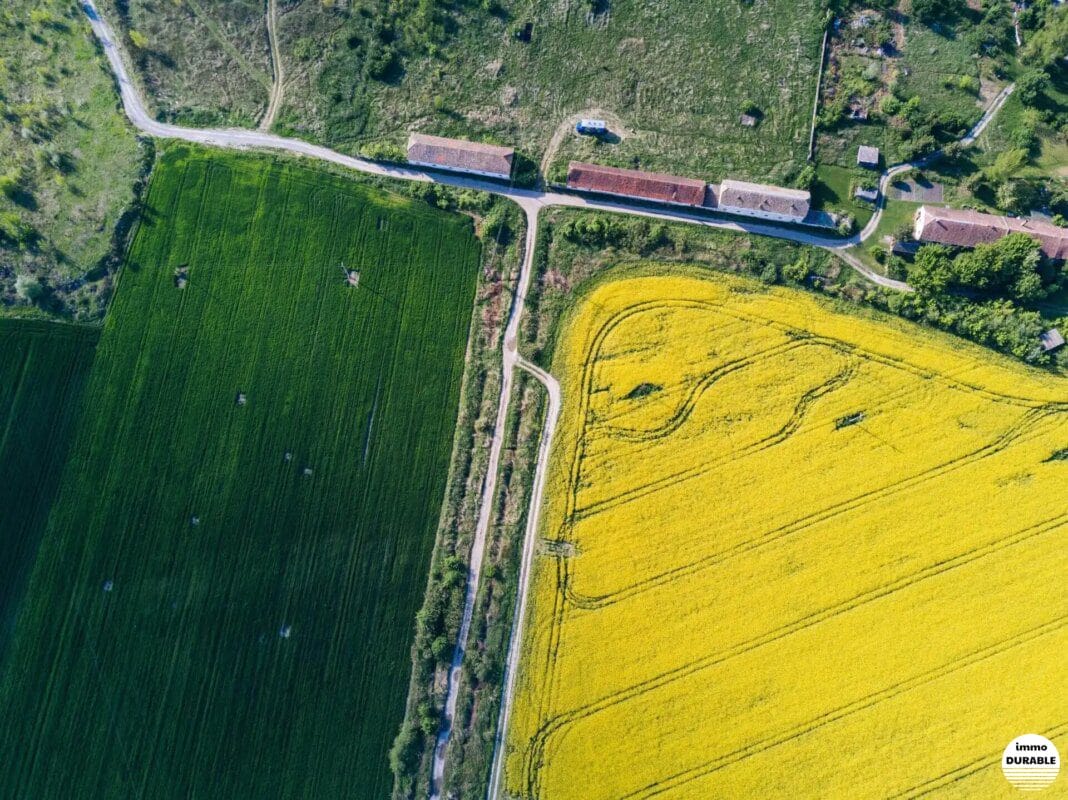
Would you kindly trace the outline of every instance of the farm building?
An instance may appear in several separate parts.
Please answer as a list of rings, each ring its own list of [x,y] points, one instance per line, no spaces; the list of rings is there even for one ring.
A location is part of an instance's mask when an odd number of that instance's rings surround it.
[[[1065,345],[1065,339],[1062,333],[1058,329],[1054,328],[1042,333],[1039,338],[1041,349],[1045,352],[1051,352]]]
[[[409,163],[415,165],[468,173],[502,179],[510,179],[514,161],[514,149],[505,147],[455,139],[412,133],[408,141],[407,156]]]
[[[701,206],[705,203],[706,183],[699,180],[662,174],[576,162],[570,162],[568,172],[567,186],[572,189],[686,206]]]
[[[916,240],[962,247],[973,247],[979,244],[992,243],[1011,233],[1020,232],[1031,236],[1040,243],[1043,254],[1049,258],[1062,261],[1068,258],[1068,230],[1051,224],[1030,219],[1016,218],[987,214],[969,210],[954,209],[924,205],[916,213],[914,235]]]
[[[857,164],[862,167],[876,169],[878,168],[880,159],[880,153],[879,149],[875,147],[862,145],[858,148],[857,159]]]
[[[719,187],[718,210],[728,213],[786,222],[801,223],[810,211],[810,195],[808,191],[730,180],[724,180]]]

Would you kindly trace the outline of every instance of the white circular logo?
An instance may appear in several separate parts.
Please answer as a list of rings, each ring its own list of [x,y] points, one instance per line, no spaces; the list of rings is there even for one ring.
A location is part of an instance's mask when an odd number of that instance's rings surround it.
[[[1060,767],[1060,758],[1056,747],[1051,741],[1037,734],[1025,734],[1013,740],[1005,749],[1002,758],[1002,770],[1007,780],[1016,788],[1023,791],[1037,791],[1047,788],[1057,778]]]

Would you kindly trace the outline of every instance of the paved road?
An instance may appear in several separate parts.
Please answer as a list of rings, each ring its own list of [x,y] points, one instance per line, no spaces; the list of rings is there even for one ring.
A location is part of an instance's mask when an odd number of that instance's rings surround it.
[[[490,789],[492,798],[496,798],[504,753],[503,742],[511,706],[526,609],[528,589],[549,456],[560,412],[561,396],[559,383],[549,374],[518,355],[518,330],[532,274],[539,211],[545,207],[564,206],[602,210],[778,238],[832,250],[870,281],[890,289],[912,291],[908,285],[873,272],[846,249],[863,242],[874,233],[884,208],[882,198],[871,221],[857,234],[847,239],[741,219],[730,220],[694,212],[619,201],[605,201],[577,195],[516,188],[473,178],[368,161],[297,139],[281,137],[262,130],[190,128],[159,122],[149,114],[127,68],[118,39],[91,0],[82,0],[82,5],[117,80],[125,113],[137,128],[150,135],[224,148],[279,150],[336,164],[356,171],[394,179],[434,182],[456,187],[481,190],[507,197],[518,204],[526,215],[527,227],[524,256],[503,343],[502,386],[479,515],[471,550],[463,616],[449,676],[443,725],[436,742],[432,774],[432,800],[438,800],[458,697],[457,690],[481,576],[483,554],[496,491],[497,474],[515,367],[523,368],[543,384],[548,396],[547,417],[539,448],[526,527],[515,619],[512,629]],[[974,141],[1002,106],[1014,87],[1009,85],[993,101],[977,124],[962,141],[967,145]],[[893,177],[913,167],[928,164],[935,156],[890,168],[880,179],[881,199]],[[272,44],[276,76],[280,88],[281,66],[276,46]]]

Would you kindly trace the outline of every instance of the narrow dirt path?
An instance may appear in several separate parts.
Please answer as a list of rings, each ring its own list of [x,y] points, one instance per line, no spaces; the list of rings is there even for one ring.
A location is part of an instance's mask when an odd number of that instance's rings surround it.
[[[528,591],[536,548],[537,536],[550,456],[561,410],[562,401],[560,384],[552,375],[522,358],[517,365],[536,378],[546,388],[548,401],[545,424],[542,433],[532,485],[519,576],[520,589],[515,608],[504,674],[504,689],[495,737],[493,757],[487,795],[490,800],[497,800],[502,782],[506,740],[527,615]]]
[[[611,132],[624,139],[634,135],[633,131],[626,129],[622,121],[617,115],[598,108],[590,108],[575,113],[567,117],[558,125],[549,142],[539,166],[540,172],[542,176],[546,175],[551,164],[564,140],[582,118],[594,118],[603,119],[609,124]]]
[[[469,557],[469,569],[461,624],[447,681],[446,701],[442,724],[435,745],[432,771],[431,800],[440,799],[448,745],[451,737],[457,704],[459,684],[480,582],[486,540],[497,491],[497,476],[504,438],[515,368],[519,366],[532,373],[549,391],[550,411],[543,434],[543,446],[539,454],[535,475],[535,485],[544,474],[549,452],[546,440],[550,442],[559,412],[559,386],[551,376],[522,359],[518,352],[518,332],[533,271],[539,207],[525,206],[527,228],[523,258],[502,346],[503,367],[500,397],[481,500],[480,511]],[[540,505],[540,490],[536,504],[532,495],[531,506],[536,522]],[[535,540],[528,523],[525,547]],[[525,609],[526,592],[519,599]],[[515,670],[508,668],[509,677]]]
[[[268,106],[259,126],[259,130],[264,131],[271,130],[284,97],[284,72],[277,31],[277,0],[267,0],[266,25],[270,47],[273,78]]]

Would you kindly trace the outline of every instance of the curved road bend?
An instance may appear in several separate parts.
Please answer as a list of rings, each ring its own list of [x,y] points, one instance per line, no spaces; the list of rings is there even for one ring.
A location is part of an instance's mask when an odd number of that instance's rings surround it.
[[[510,711],[526,604],[528,583],[549,455],[560,410],[560,385],[551,375],[518,356],[518,330],[531,277],[539,209],[554,206],[587,208],[692,224],[788,240],[833,251],[868,280],[894,290],[911,291],[911,287],[871,271],[846,249],[862,243],[874,233],[883,212],[885,191],[893,177],[909,169],[928,165],[938,154],[889,168],[880,178],[880,201],[872,218],[862,231],[846,239],[743,220],[727,221],[667,208],[660,210],[620,201],[606,201],[575,195],[516,188],[462,176],[378,163],[346,155],[325,147],[256,130],[189,128],[156,121],[148,112],[123,60],[118,39],[91,0],[81,0],[82,7],[116,77],[125,113],[134,126],[149,135],[232,149],[266,149],[283,151],[331,163],[368,174],[395,179],[421,181],[484,191],[511,199],[521,207],[528,221],[524,256],[503,344],[502,388],[477,526],[472,544],[463,618],[448,679],[445,718],[435,746],[432,799],[437,800],[457,701],[458,682],[480,580],[485,540],[496,490],[496,479],[514,370],[518,365],[542,383],[548,394],[547,419],[540,444],[526,528],[519,589],[506,669],[506,682],[489,795],[496,799],[503,753],[502,736]],[[1011,94],[1015,85],[1008,85],[996,96],[972,130],[961,140],[965,145],[974,142]]]

